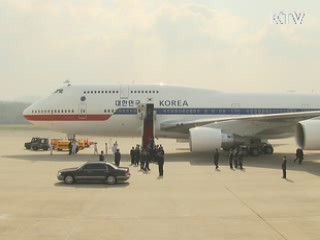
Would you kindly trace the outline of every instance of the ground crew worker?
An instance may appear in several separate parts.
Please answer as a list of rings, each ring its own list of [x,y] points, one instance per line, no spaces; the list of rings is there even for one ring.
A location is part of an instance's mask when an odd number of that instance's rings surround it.
[[[94,143],[94,155],[98,155],[97,143]]]
[[[105,143],[105,154],[107,158],[108,152],[108,143]]]
[[[118,144],[116,140],[112,147],[112,151],[115,156],[115,154],[118,148]]]

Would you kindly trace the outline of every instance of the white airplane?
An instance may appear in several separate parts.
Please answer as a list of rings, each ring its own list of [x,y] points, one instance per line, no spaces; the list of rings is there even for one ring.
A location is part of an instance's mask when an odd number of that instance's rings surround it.
[[[69,136],[81,135],[118,136],[130,137],[143,135],[144,141],[152,138],[173,138],[190,142],[190,150],[195,152],[210,151],[222,148],[226,150],[241,145],[245,145],[252,155],[258,155],[262,152],[269,154],[273,153],[273,147],[267,143],[267,139],[276,139],[296,136],[297,146],[307,150],[320,150],[320,120],[316,120],[320,113],[320,96],[315,94],[279,93],[280,94],[225,93],[212,90],[163,85],[102,85],[74,86],[69,84],[58,89],[51,95],[29,106],[23,113],[25,118],[32,123],[46,128],[65,133]]]

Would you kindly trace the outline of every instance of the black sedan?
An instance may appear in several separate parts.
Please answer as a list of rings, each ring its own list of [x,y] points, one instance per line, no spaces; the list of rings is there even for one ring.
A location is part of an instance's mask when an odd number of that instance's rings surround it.
[[[60,170],[57,175],[58,180],[64,181],[67,184],[72,184],[76,182],[105,182],[108,184],[114,184],[118,182],[122,182],[128,180],[130,176],[129,168],[122,167],[118,167],[110,163],[102,162],[91,162],[85,164],[80,167],[76,168],[72,168]]]

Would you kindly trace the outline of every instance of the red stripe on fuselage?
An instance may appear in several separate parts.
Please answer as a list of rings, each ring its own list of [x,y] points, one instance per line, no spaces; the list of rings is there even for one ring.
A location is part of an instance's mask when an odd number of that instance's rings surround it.
[[[29,121],[105,121],[109,119],[112,115],[24,115],[25,119]]]

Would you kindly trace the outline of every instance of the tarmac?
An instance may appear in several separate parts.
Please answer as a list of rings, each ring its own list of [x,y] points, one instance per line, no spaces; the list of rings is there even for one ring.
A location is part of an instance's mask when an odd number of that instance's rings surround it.
[[[320,239],[320,151],[305,151],[305,159],[302,165],[292,163],[296,147],[293,139],[288,139],[273,141],[276,152],[272,155],[264,155],[244,158],[244,170],[230,170],[225,152],[221,154],[220,168],[217,172],[213,164],[212,155],[188,153],[187,144],[177,143],[173,140],[158,139],[158,143],[163,145],[165,153],[164,177],[159,179],[157,165],[151,163],[151,171],[147,173],[141,171],[136,167],[130,167],[131,177],[127,183],[111,186],[103,184],[76,184],[70,186],[58,181],[56,175],[59,169],[79,166],[85,162],[98,160],[98,156],[93,156],[93,147],[81,151],[76,155],[70,156],[65,152],[54,152],[51,156],[48,151],[33,151],[24,149],[24,144],[34,136],[54,138],[58,137],[65,138],[63,134],[53,132],[32,127],[10,126],[1,126],[0,131],[1,146],[0,157],[0,240],[73,240],[128,239],[132,240],[157,239],[175,240],[184,239],[255,239],[298,239]],[[117,140],[122,154],[121,166],[129,166],[130,162],[129,149],[139,143],[139,139],[89,137],[89,139],[98,142],[99,151],[103,150],[105,142],[111,143]],[[287,179],[282,179],[281,160],[283,155],[287,155],[288,161]],[[106,161],[113,161],[110,152]]]

